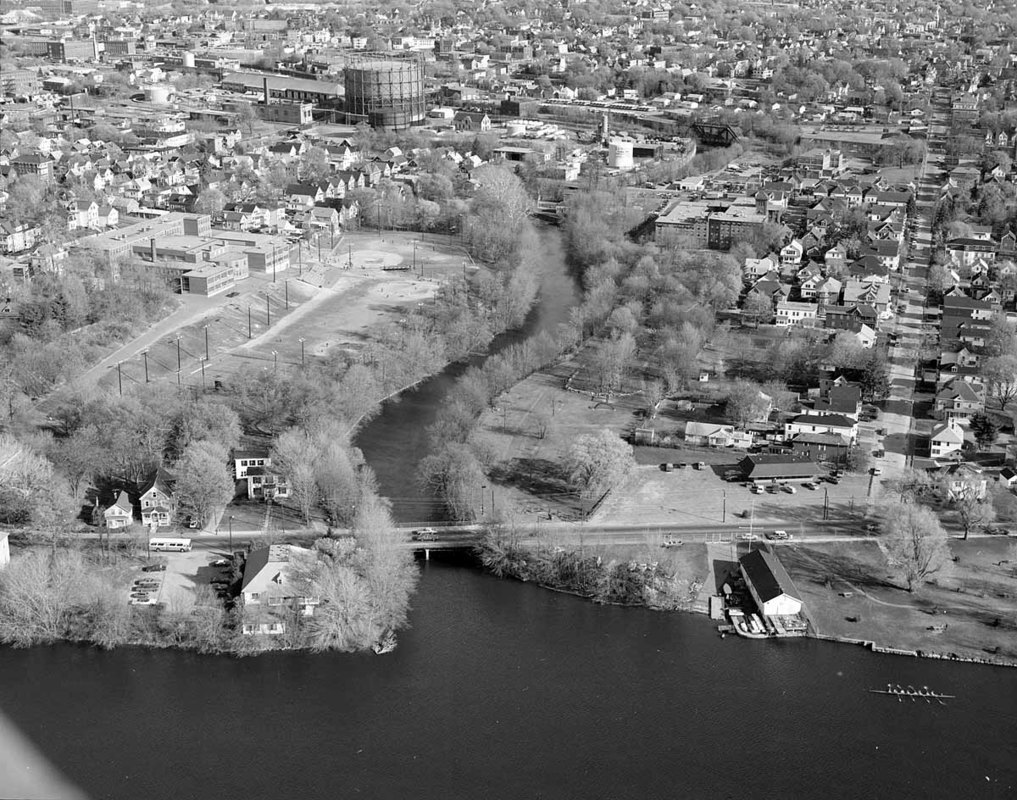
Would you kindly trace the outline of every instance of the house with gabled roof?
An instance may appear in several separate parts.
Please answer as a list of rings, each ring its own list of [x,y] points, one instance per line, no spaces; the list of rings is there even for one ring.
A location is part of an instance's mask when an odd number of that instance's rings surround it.
[[[962,462],[943,466],[939,471],[939,475],[947,491],[948,500],[952,502],[963,499],[973,498],[979,500],[984,500],[987,490],[988,482],[983,470],[970,463]]]
[[[934,403],[935,415],[937,419],[957,422],[961,425],[966,425],[972,415],[984,411],[984,399],[980,387],[976,388],[973,383],[960,379],[953,379],[936,393]]]
[[[154,527],[165,527],[171,524],[174,508],[174,501],[172,487],[173,479],[171,475],[160,466],[154,474],[141,488],[139,500],[143,525]]]
[[[933,427],[930,436],[930,455],[934,460],[960,454],[964,443],[964,436],[963,432],[957,423],[951,420]]]
[[[748,589],[762,615],[767,616],[794,616],[801,612],[803,605],[802,596],[776,555],[768,550],[756,549],[739,558],[739,568]]]
[[[103,518],[104,526],[110,530],[117,530],[129,527],[133,522],[133,506],[126,491],[121,490],[115,502],[103,511]]]
[[[312,561],[317,557],[315,551],[293,545],[273,544],[251,551],[244,564],[240,595],[243,607],[242,633],[246,635],[267,634],[283,634],[286,628],[286,618],[294,612],[304,616],[313,616],[315,609],[321,602],[319,597],[308,594],[299,577],[299,564]]]
[[[810,413],[796,416],[784,423],[784,435],[786,440],[792,439],[796,434],[805,433],[823,433],[839,435],[852,445],[856,443],[858,435],[857,421],[842,414],[828,413]]]

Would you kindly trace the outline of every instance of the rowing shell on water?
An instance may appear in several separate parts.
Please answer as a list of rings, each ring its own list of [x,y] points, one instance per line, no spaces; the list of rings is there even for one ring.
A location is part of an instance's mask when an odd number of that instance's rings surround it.
[[[903,702],[903,698],[910,698],[913,702],[918,699],[925,699],[927,703],[933,700],[937,701],[942,705],[946,705],[942,701],[946,699],[955,699],[956,696],[943,694],[932,691],[925,685],[920,691],[911,686],[903,687],[896,685],[887,684],[887,689],[870,689],[869,692],[883,695],[896,696],[899,702]]]

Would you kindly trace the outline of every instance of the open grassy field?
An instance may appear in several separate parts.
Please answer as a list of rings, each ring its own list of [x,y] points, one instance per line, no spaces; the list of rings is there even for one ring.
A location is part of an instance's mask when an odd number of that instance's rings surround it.
[[[968,540],[950,539],[950,548],[954,558],[931,582],[912,594],[901,588],[903,584],[894,576],[876,542],[844,542],[780,547],[779,556],[803,596],[807,611],[821,633],[874,641],[879,645],[975,658],[993,658],[1017,664],[1017,576],[1012,549],[1014,541],[1004,536]]]

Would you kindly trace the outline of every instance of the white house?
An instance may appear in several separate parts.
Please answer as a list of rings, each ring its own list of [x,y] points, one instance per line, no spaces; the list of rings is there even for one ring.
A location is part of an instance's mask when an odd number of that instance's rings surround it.
[[[777,326],[790,326],[815,327],[819,307],[814,303],[782,300],[777,303],[775,311],[775,321]]]
[[[856,445],[858,433],[856,421],[844,415],[835,413],[827,413],[825,414],[803,414],[795,417],[785,423],[785,439],[789,440],[799,433],[823,433],[839,435],[846,441]]]
[[[761,613],[765,616],[793,616],[801,612],[803,603],[799,592],[775,554],[758,548],[739,558],[740,570],[747,586]]]
[[[143,525],[149,526],[164,527],[171,525],[173,511],[173,494],[169,484],[169,476],[160,468],[142,489],[139,500]]]
[[[804,253],[804,248],[801,242],[796,239],[794,239],[783,247],[780,252],[780,257],[782,266],[787,267],[795,267],[800,264]]]
[[[243,633],[249,635],[260,633],[269,634],[282,634],[285,630],[285,613],[276,616],[276,612],[287,612],[294,610],[304,616],[312,616],[320,598],[303,594],[303,590],[296,580],[294,567],[299,560],[312,560],[317,557],[312,550],[291,545],[275,544],[254,550],[249,555],[245,563],[241,591],[241,597],[244,607]]]
[[[235,465],[235,475],[237,480],[247,478],[249,467],[260,467],[271,466],[271,461],[268,449],[258,449],[254,450],[235,450],[233,457]]]
[[[964,440],[964,435],[959,425],[952,419],[933,428],[930,437],[930,456],[934,459],[943,458],[961,452]]]
[[[115,502],[103,511],[104,524],[107,529],[113,530],[122,529],[130,526],[133,521],[133,508],[126,491],[121,491]]]

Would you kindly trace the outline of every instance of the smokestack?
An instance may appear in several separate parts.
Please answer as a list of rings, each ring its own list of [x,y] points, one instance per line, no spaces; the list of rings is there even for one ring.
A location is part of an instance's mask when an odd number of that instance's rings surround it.
[[[269,91],[268,78],[266,75],[263,79],[263,84],[264,104],[269,106]]]

